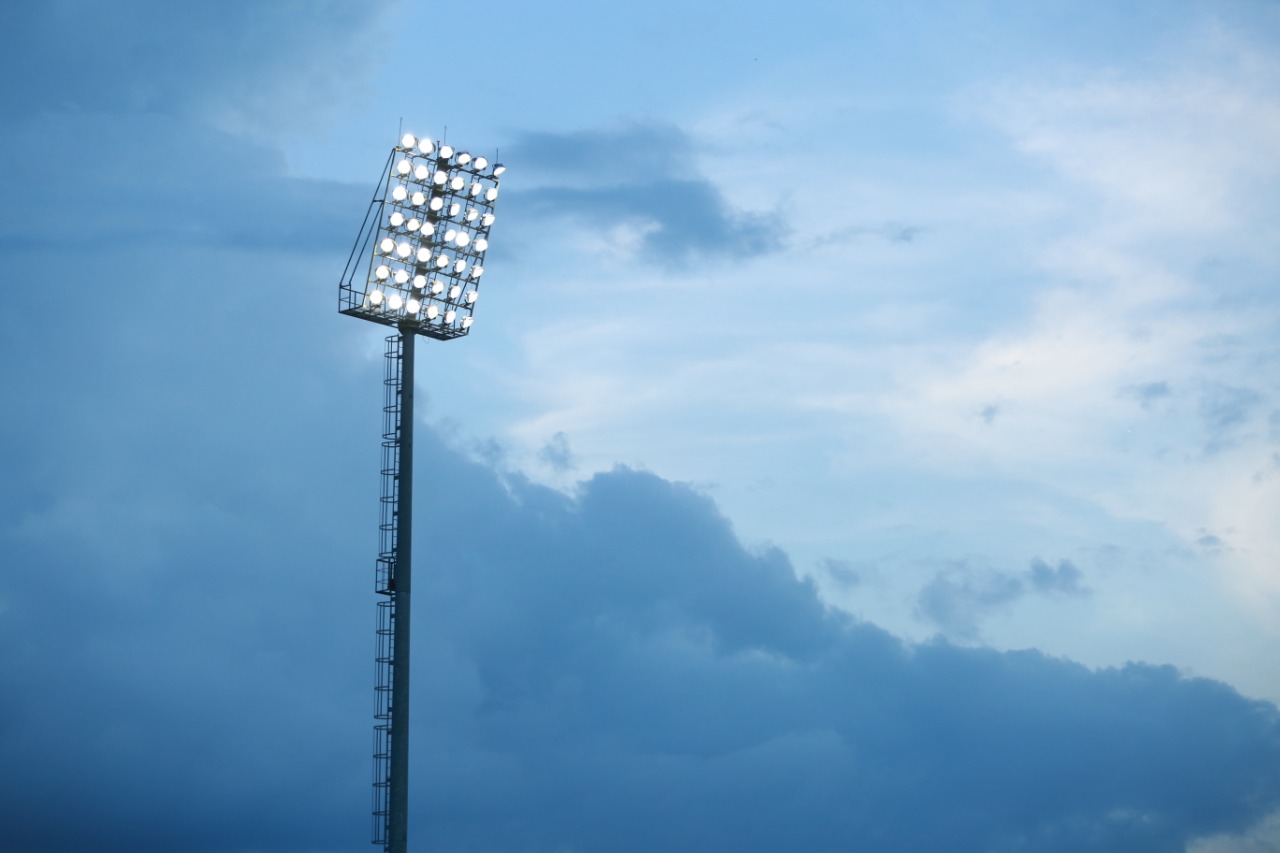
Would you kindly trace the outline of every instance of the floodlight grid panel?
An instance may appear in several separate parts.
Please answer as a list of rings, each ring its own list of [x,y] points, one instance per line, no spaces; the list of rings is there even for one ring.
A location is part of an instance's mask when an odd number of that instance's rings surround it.
[[[442,158],[440,142],[431,142],[430,154],[399,144],[392,149],[383,183],[383,196],[374,201],[376,225],[363,250],[370,253],[364,281],[353,277],[342,284],[339,311],[397,328],[409,328],[424,336],[446,340],[467,335],[471,324],[500,182],[497,176],[474,168],[475,160],[460,165],[461,150]]]

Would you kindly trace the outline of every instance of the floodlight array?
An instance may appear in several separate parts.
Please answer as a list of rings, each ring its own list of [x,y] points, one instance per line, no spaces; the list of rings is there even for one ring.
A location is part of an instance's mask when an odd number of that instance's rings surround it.
[[[344,286],[342,311],[388,325],[414,328],[418,333],[437,338],[452,338],[466,334],[472,323],[491,228],[495,221],[494,206],[499,194],[499,179],[506,167],[437,141],[406,134],[391,152],[382,200],[376,200],[378,224],[372,235],[372,249],[363,288],[355,280]]]

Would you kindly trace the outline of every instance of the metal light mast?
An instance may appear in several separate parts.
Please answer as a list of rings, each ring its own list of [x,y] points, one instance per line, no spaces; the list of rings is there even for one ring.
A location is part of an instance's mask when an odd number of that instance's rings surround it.
[[[407,853],[409,692],[415,336],[449,340],[467,335],[471,326],[503,167],[431,139],[406,134],[393,149],[339,284],[339,312],[395,328],[397,333],[387,337],[383,436],[380,544],[374,587],[379,595],[376,650],[373,839],[387,853]]]

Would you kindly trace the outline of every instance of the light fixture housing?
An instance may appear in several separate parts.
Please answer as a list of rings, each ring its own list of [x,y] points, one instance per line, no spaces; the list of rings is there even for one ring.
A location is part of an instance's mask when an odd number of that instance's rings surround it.
[[[501,166],[482,174],[480,170],[493,161],[473,155],[459,154],[442,142],[406,133],[391,151],[376,193],[339,285],[339,311],[343,313],[443,341],[467,335],[473,322],[474,294],[490,239]],[[466,302],[457,296],[467,289]]]

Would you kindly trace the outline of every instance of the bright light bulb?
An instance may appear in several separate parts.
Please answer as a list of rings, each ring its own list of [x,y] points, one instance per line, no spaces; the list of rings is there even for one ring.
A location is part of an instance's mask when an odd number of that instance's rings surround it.
[[[426,276],[419,274],[414,276],[413,281],[413,286],[417,289],[422,290],[426,287],[427,281]]]
[[[442,253],[436,259],[436,267],[443,268],[449,265],[450,261],[449,257]]]
[[[421,221],[416,218],[410,218],[405,224],[405,229],[410,232],[417,231],[421,225]]]
[[[464,231],[457,235],[455,242],[460,247],[466,247],[471,241],[470,235]]]
[[[428,166],[424,164],[418,164],[414,170],[414,175],[415,179],[421,182],[426,180],[429,176],[431,172]]]
[[[456,161],[458,165],[464,166],[471,162],[472,156],[466,152],[460,152],[457,156]]]
[[[419,191],[412,193],[411,202],[414,207],[421,207],[426,201],[426,195]]]
[[[397,294],[393,293],[388,295],[387,300],[388,309],[392,311],[398,311],[403,305],[403,299]]]
[[[474,197],[479,195],[483,188],[481,184],[477,182],[471,184],[469,190],[469,194]]]
[[[457,260],[454,265],[454,274],[461,274],[465,269],[467,264],[465,260]]]
[[[437,196],[432,198],[429,206],[432,211],[439,211],[443,208],[444,204],[443,198]]]
[[[437,185],[442,186],[447,182],[448,177],[445,171],[438,171],[434,173],[432,180]]]
[[[401,147],[408,149],[413,148],[417,141],[413,135],[414,134],[406,133],[401,137]]]
[[[447,310],[444,316],[444,324],[452,324],[456,316],[456,311],[452,310]]]
[[[505,165],[499,164],[495,164],[493,167],[492,173],[494,176],[498,176],[504,173],[506,169]]]
[[[394,211],[389,218],[389,224],[393,227],[400,227],[405,221],[404,215],[398,211]]]
[[[416,257],[419,263],[424,264],[428,263],[431,258],[431,249],[424,247],[417,249]]]
[[[495,200],[498,196],[498,187],[490,187],[485,194],[486,199],[491,202]]]
[[[432,294],[437,296],[443,292],[444,288],[443,283],[438,280],[433,279],[431,282],[431,290]]]
[[[473,266],[470,274],[470,278],[474,279],[478,279],[482,275],[484,271],[484,267],[476,265],[478,266]]]
[[[421,310],[421,303],[417,300],[411,298],[406,301],[405,306],[406,313],[415,315]]]
[[[421,233],[428,236],[434,234],[435,230],[435,224],[429,221],[422,223],[421,229]]]
[[[406,175],[412,170],[412,166],[408,160],[403,159],[396,163],[396,172],[400,175]]]
[[[467,210],[466,217],[465,216],[467,222],[472,222],[479,217],[479,213],[476,209],[472,208]]]
[[[458,285],[453,285],[450,289],[448,295],[448,299],[451,301],[456,301],[461,293],[461,287]]]
[[[429,305],[426,310],[426,316],[428,320],[435,320],[439,313],[438,307],[434,305]]]
[[[451,146],[446,145],[442,145],[439,150],[439,156],[442,158],[447,159],[453,156],[454,150]]]
[[[461,204],[455,202],[450,205],[449,212],[449,217],[457,217],[461,210]]]
[[[453,243],[459,233],[454,229],[450,228],[450,229],[446,231],[443,237],[444,242],[449,243]]]
[[[398,284],[403,285],[407,283],[409,278],[409,275],[407,271],[403,269],[397,269],[394,273],[393,277],[395,282]]]
[[[385,265],[379,265],[375,271],[375,277],[380,280],[386,280],[390,275],[390,268]]]
[[[401,258],[407,258],[411,251],[411,245],[407,242],[401,242],[396,245],[396,254]]]
[[[396,201],[404,201],[408,196],[408,189],[402,185],[398,185],[393,188],[392,195]]]
[[[380,251],[384,254],[391,254],[395,248],[395,241],[388,237],[383,239],[379,244]]]
[[[473,318],[469,316],[462,320],[461,324],[461,328],[468,329],[472,324]]]
[[[383,293],[379,290],[373,290],[368,293],[368,300],[371,305],[376,306],[380,305],[383,300]]]
[[[430,155],[434,148],[433,142],[428,138],[421,138],[417,143],[420,152],[425,155]]]
[[[466,294],[465,301],[469,304],[473,304],[477,300],[478,296],[478,291],[472,290]]]
[[[491,227],[495,220],[495,216],[491,213],[486,213],[482,218],[481,222],[484,227]]]
[[[485,169],[488,165],[488,159],[482,156],[480,156],[475,158],[474,165],[475,170],[479,171]]]
[[[465,180],[459,176],[454,176],[450,182],[450,188],[455,192],[463,189],[466,184]]]
[[[483,252],[487,250],[489,242],[485,237],[476,238],[474,245],[474,250],[477,252]]]

